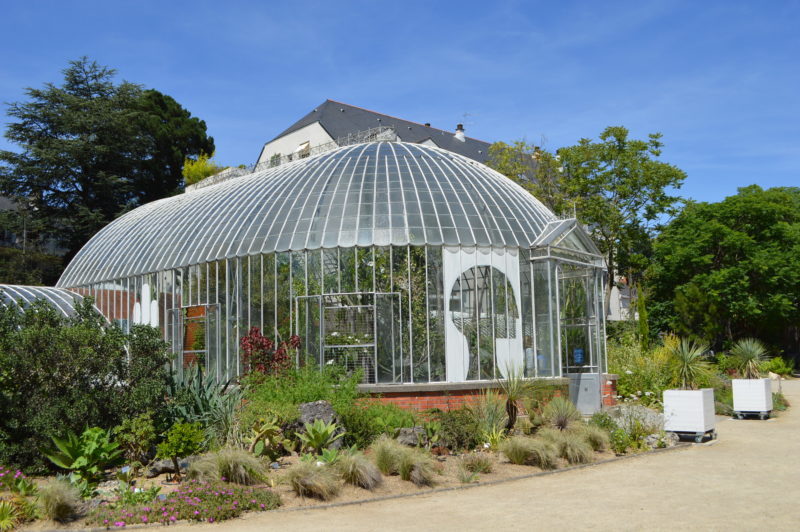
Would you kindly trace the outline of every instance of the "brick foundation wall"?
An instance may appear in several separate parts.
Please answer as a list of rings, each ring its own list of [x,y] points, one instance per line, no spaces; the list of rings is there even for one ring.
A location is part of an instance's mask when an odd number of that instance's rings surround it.
[[[617,405],[617,385],[618,375],[610,374],[605,374],[603,378],[601,386],[601,403],[603,407],[609,407]]]

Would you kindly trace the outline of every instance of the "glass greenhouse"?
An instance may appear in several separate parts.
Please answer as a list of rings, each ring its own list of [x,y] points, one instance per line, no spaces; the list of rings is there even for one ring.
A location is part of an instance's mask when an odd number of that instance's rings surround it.
[[[160,327],[178,355],[178,369],[195,360],[223,379],[243,372],[238,340],[253,326],[279,339],[298,334],[303,342],[298,364],[337,365],[363,370],[365,384],[390,384],[481,381],[500,377],[513,366],[533,378],[604,372],[603,261],[594,245],[574,219],[559,219],[520,186],[480,163],[438,148],[400,142],[372,142],[343,147],[144,205],[121,217],[96,234],[70,263],[56,286],[94,297],[104,316],[126,328],[141,322]]]

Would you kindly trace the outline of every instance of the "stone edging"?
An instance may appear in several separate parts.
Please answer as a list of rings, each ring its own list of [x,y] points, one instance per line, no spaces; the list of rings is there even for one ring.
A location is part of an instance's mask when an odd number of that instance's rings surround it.
[[[449,487],[424,490],[414,493],[409,493],[381,496],[362,500],[323,504],[271,510],[267,512],[250,512],[237,519],[246,519],[250,516],[260,515],[266,513],[286,513],[291,512],[327,509],[422,496],[453,491],[489,486],[583,469],[604,465],[619,461],[637,458],[654,454],[690,448],[698,444],[683,442],[672,447],[656,449],[646,452],[617,456],[602,461],[576,465],[564,468],[546,471],[540,471],[523,475],[489,481]],[[55,528],[53,529],[39,529],[43,532],[106,532],[108,528]],[[164,526],[159,523],[137,524],[126,526],[122,530],[151,528],[158,526]],[[174,522],[172,526],[180,524],[184,525],[203,524],[195,521],[183,520]]]

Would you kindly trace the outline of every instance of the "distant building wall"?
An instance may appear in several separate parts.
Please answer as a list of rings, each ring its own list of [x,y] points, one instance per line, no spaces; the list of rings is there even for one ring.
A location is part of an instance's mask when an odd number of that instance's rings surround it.
[[[284,156],[294,153],[303,143],[308,142],[310,147],[313,147],[330,142],[334,140],[317,121],[302,128],[266,144],[258,160],[258,164],[270,161],[271,157],[277,154]]]

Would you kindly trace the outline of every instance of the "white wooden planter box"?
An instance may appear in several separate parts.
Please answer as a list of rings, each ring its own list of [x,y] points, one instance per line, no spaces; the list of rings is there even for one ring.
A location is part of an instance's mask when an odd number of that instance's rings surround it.
[[[712,387],[699,390],[665,390],[663,394],[664,414],[665,423],[664,430],[673,432],[684,432],[700,434],[715,430],[715,419],[714,396]]]
[[[773,408],[771,379],[766,378],[762,379],[732,379],[733,399],[733,410],[736,412],[752,412],[765,413],[770,412]]]

